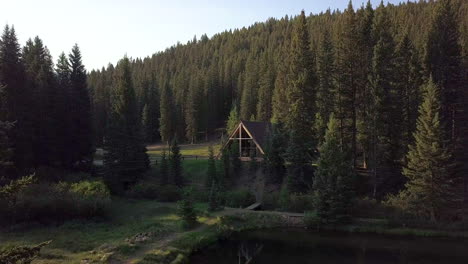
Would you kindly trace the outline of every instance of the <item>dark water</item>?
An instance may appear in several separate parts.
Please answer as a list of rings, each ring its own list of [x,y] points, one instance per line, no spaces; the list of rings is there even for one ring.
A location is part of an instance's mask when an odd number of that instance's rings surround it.
[[[192,256],[190,263],[201,264],[222,263],[231,264],[266,264],[281,263],[288,264],[303,263],[326,264],[331,263],[356,264],[385,264],[389,263],[406,264],[468,264],[468,241],[461,240],[434,238],[418,238],[392,237],[376,235],[333,233],[318,233],[300,229],[285,229],[281,230],[262,230],[240,233],[225,241],[220,242]]]

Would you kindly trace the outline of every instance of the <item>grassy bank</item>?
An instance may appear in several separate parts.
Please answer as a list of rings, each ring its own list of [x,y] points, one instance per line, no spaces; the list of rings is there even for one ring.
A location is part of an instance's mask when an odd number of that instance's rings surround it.
[[[151,201],[137,201],[118,199],[113,199],[110,219],[95,222],[89,221],[72,221],[59,226],[50,226],[30,225],[26,227],[17,226],[9,229],[0,231],[0,247],[4,248],[19,245],[33,245],[45,241],[52,240],[50,244],[42,249],[40,257],[33,263],[82,263],[85,259],[90,263],[96,263],[113,259],[117,260],[126,258],[138,250],[142,243],[133,243],[139,239],[143,242],[160,239],[174,233],[181,232],[179,219],[176,215],[176,205],[172,203],[162,203]],[[201,204],[197,205],[199,210],[205,210],[206,206]]]

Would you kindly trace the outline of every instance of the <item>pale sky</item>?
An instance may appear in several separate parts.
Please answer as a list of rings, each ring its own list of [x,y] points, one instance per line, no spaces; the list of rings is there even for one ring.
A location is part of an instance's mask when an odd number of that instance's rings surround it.
[[[262,22],[271,17],[280,18],[286,15],[297,15],[303,9],[308,13],[318,13],[327,9],[343,9],[347,6],[348,0],[233,0],[169,0],[163,1],[157,0],[13,0],[0,0],[0,26],[2,30],[6,23],[14,26],[21,45],[24,45],[27,39],[38,35],[51,52],[55,61],[62,50],[68,54],[75,42],[80,46],[85,66],[89,70],[106,66],[109,62],[114,64],[126,54],[130,57],[145,57],[174,45],[178,42],[185,43],[196,35],[198,38],[205,33],[210,37],[214,34],[225,30],[246,27],[256,22]],[[354,8],[358,7],[368,0],[353,0]],[[381,0],[371,0],[374,7],[379,4]],[[396,5],[401,0],[385,0]]]

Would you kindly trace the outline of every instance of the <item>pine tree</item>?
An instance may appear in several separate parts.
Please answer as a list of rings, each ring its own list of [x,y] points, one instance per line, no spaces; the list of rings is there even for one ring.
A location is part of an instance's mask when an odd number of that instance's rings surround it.
[[[302,145],[310,148],[313,147],[311,133],[313,126],[313,119],[315,115],[315,78],[313,64],[306,19],[304,10],[302,11],[294,28],[290,51],[290,57],[291,61],[288,79],[287,95],[288,103],[290,104],[286,122],[287,129],[294,132],[298,139],[302,141]]]
[[[461,49],[459,42],[460,34],[455,8],[450,0],[441,0],[436,3],[425,45],[424,63],[427,74],[432,76],[434,81],[441,89],[441,116],[442,120],[445,125],[446,139],[454,140],[459,135],[457,132],[462,125],[457,122],[457,113],[460,109],[461,105],[457,103],[464,103],[464,101],[458,101],[464,96],[461,83],[462,66]]]
[[[380,184],[385,183],[386,188],[399,188],[401,183],[401,178],[397,177],[399,169],[396,164],[402,157],[402,153],[399,152],[403,133],[400,127],[393,125],[402,123],[401,101],[402,99],[400,92],[395,85],[395,76],[396,72],[395,63],[395,46],[390,30],[390,21],[386,10],[382,3],[377,10],[375,20],[373,26],[373,38],[377,41],[374,47],[374,54],[372,62],[372,70],[370,78],[372,101],[371,112],[372,128],[371,141],[373,148],[371,152],[372,160],[372,167],[374,178],[373,197],[377,195],[378,188]]]
[[[213,185],[217,185],[218,183],[216,168],[216,164],[215,162],[213,149],[211,145],[210,145],[208,149],[209,153],[209,157],[207,167],[207,173],[205,182],[205,186],[209,189],[210,187],[211,189]]]
[[[70,124],[70,131],[72,131],[72,135],[70,139],[68,150],[70,151],[70,164],[73,164],[77,162],[81,163],[83,162],[88,165],[92,160],[94,150],[92,121],[91,104],[89,92],[87,84],[87,78],[86,71],[83,64],[80,50],[77,44],[75,44],[69,56],[69,60],[71,69],[70,76],[70,93],[68,105]]]
[[[234,129],[239,125],[240,119],[237,109],[236,103],[233,103],[233,105],[229,114],[229,118],[228,116],[226,131],[228,134],[233,133]]]
[[[272,102],[272,115],[271,122],[285,124],[289,107],[287,99],[286,101],[287,95],[287,71],[286,66],[283,61],[278,67],[278,71],[275,79],[273,95]]]
[[[161,185],[165,185],[168,184],[169,173],[168,170],[168,163],[167,158],[166,151],[167,150],[163,149],[161,157],[159,172],[161,178],[160,181]]]
[[[71,129],[70,118],[68,108],[68,104],[71,95],[70,92],[71,85],[70,80],[71,72],[70,65],[68,59],[64,53],[62,52],[59,57],[56,64],[55,70],[57,82],[58,92],[58,96],[55,109],[58,117],[57,136],[59,136],[58,145],[59,153],[61,162],[64,167],[68,166],[70,161],[68,157],[69,157],[69,152],[68,148],[64,148],[70,143],[70,137],[74,137],[73,132]]]
[[[254,58],[250,56],[246,63],[246,68],[244,78],[245,76],[244,82],[240,104],[240,116],[242,120],[249,120],[256,112],[257,97],[258,85],[258,67],[256,62]]]
[[[171,144],[170,149],[169,166],[169,170],[170,182],[175,185],[179,187],[182,187],[183,183],[182,168],[182,155],[181,155],[177,140],[174,138]]]
[[[231,157],[229,149],[224,149],[221,154],[221,159],[222,173],[220,176],[220,182],[223,187],[226,186],[231,183]]]
[[[287,97],[289,108],[286,121],[286,127],[290,135],[288,148],[286,153],[287,161],[291,164],[288,170],[289,177],[292,181],[288,186],[292,188],[290,191],[295,192],[301,191],[304,178],[304,167],[308,161],[308,154],[314,146],[314,138],[311,136],[313,128],[313,119],[315,115],[315,79],[306,18],[303,10],[295,25],[291,44],[290,57],[291,62],[288,76]]]
[[[147,101],[143,109],[143,115],[142,119],[144,132],[146,141],[150,143],[154,143],[159,137],[159,112],[160,110],[159,105],[159,101],[157,89],[153,79],[153,84],[148,88]]]
[[[348,221],[350,217],[350,209],[352,205],[354,193],[353,188],[354,185],[353,180],[354,176],[353,171],[352,161],[347,153],[341,149],[343,149],[340,142],[340,134],[338,121],[332,115],[329,120],[324,142],[320,147],[320,156],[317,162],[318,166],[315,173],[314,186],[314,201],[317,214],[322,223],[327,224],[340,223]]]
[[[160,102],[160,117],[159,121],[160,127],[159,125],[161,140],[169,145],[174,132],[174,108],[172,96],[172,93],[168,84],[165,84],[162,89],[161,93]]]
[[[413,143],[413,133],[416,127],[417,113],[421,98],[421,93],[420,88],[422,84],[422,71],[421,64],[419,60],[419,55],[409,37],[408,33],[406,32],[398,44],[396,50],[396,66],[398,77],[395,82],[402,97],[402,127],[403,139],[401,144],[402,152],[407,154],[407,146]]]
[[[328,30],[325,30],[321,43],[318,56],[317,63],[318,88],[317,91],[317,110],[315,124],[315,130],[318,136],[319,143],[321,143],[325,134],[326,126],[328,122],[328,118],[334,110],[335,94],[335,83],[334,76],[335,72],[334,59],[334,49],[330,34]]]
[[[433,222],[444,216],[443,213],[456,205],[460,200],[459,193],[455,187],[458,180],[453,173],[453,159],[450,148],[447,148],[447,140],[445,140],[444,132],[440,117],[441,111],[439,89],[432,79],[425,85],[425,94],[422,103],[419,108],[419,116],[417,122],[417,128],[414,134],[415,143],[410,146],[407,156],[408,163],[403,170],[403,174],[407,177],[408,181],[406,185],[406,189],[399,195],[410,205],[410,211],[415,212],[429,217]]]
[[[189,89],[189,92],[186,103],[185,119],[186,125],[186,135],[187,141],[188,139],[191,144],[195,143],[198,131],[198,106],[199,98],[197,95],[196,87],[192,84],[194,82],[192,82]]]
[[[281,183],[283,180],[285,172],[285,163],[284,156],[285,148],[284,144],[285,139],[282,135],[282,132],[279,125],[272,125],[271,129],[267,135],[266,143],[264,148],[265,152],[264,159],[264,163],[266,179],[268,183],[277,184]]]
[[[34,162],[31,147],[33,143],[34,133],[31,121],[33,111],[30,109],[32,101],[30,94],[25,83],[26,76],[25,75],[21,52],[14,28],[6,25],[0,39],[0,85],[4,85],[4,105],[2,111],[0,111],[0,120],[7,122],[16,122],[14,128],[10,129],[9,139],[15,147],[13,152],[12,157],[14,163],[18,169],[32,168]]]
[[[106,168],[106,180],[111,190],[115,193],[120,193],[138,180],[144,171],[146,171],[149,165],[149,161],[143,139],[140,117],[138,112],[130,69],[130,60],[125,56],[117,65],[115,77],[115,84],[111,101],[112,107],[109,116],[109,126],[105,140],[105,147],[104,164]]]
[[[274,88],[275,78],[275,74],[272,68],[274,64],[269,60],[268,53],[266,53],[262,58],[261,69],[261,73],[259,81],[259,86],[257,108],[257,112],[256,116],[257,120],[262,121],[269,121],[272,116],[272,95]]]
[[[28,84],[31,94],[34,98],[34,102],[30,106],[34,113],[34,117],[31,122],[34,133],[33,141],[31,146],[34,157],[34,167],[47,166],[55,166],[60,157],[59,149],[61,141],[56,129],[60,124],[60,114],[64,113],[57,110],[57,106],[59,94],[53,70],[53,64],[50,52],[39,37],[35,37],[34,41],[29,40],[23,50],[23,54]]]
[[[7,121],[0,120],[0,185],[2,184],[3,180],[7,179],[11,179],[12,173],[13,173],[14,165],[12,160],[13,156],[13,152],[12,143],[9,136],[10,132],[15,124]],[[0,85],[0,110],[1,112],[5,111],[7,103],[5,99],[5,86]]]
[[[337,45],[336,54],[336,66],[339,73],[337,80],[337,109],[335,113],[340,125],[340,136],[344,148],[350,148],[354,163],[356,165],[357,151],[357,136],[358,100],[358,94],[362,93],[361,88],[365,87],[365,83],[367,76],[364,75],[363,66],[361,60],[365,58],[359,52],[361,49],[361,44],[360,37],[358,33],[358,29],[357,18],[350,0],[347,8],[343,14],[339,41]]]

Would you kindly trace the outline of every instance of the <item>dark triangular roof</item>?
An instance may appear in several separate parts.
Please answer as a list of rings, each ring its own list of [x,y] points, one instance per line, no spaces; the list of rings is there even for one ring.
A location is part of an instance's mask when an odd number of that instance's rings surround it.
[[[262,149],[264,148],[264,145],[267,138],[267,133],[269,133],[271,123],[267,122],[261,122],[247,121],[241,120],[241,122],[245,127],[254,139],[255,139]]]

